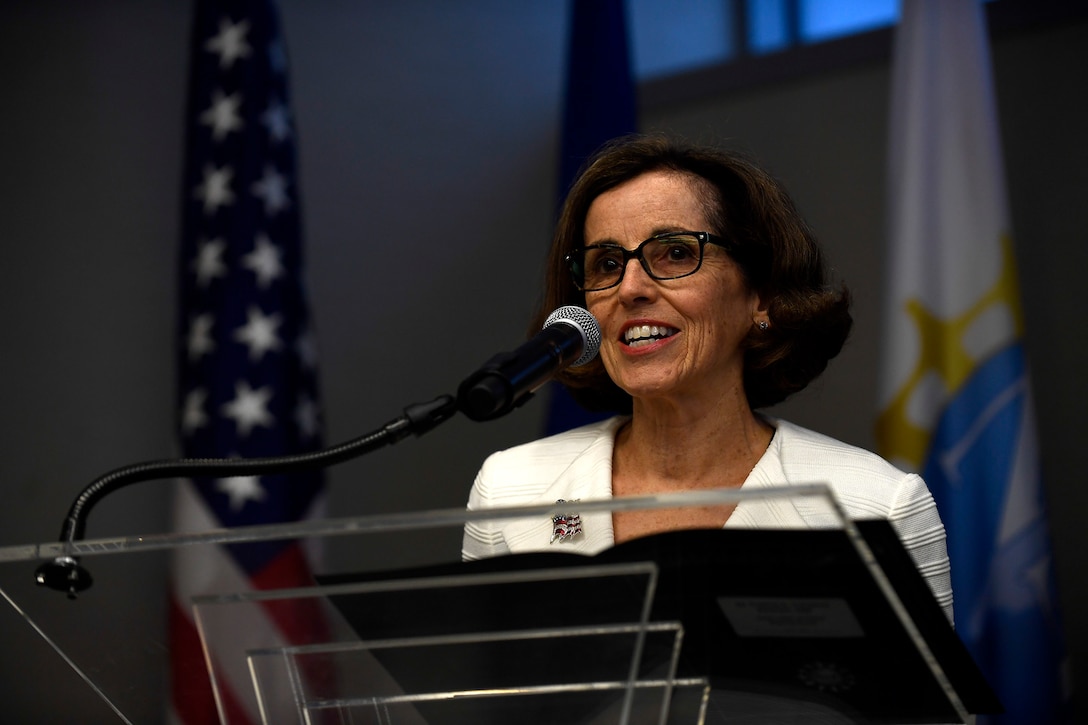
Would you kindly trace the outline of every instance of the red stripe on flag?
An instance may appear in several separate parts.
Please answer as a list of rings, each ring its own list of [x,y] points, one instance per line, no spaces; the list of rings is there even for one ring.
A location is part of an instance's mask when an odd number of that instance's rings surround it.
[[[173,710],[178,719],[186,725],[206,725],[219,722],[219,717],[199,633],[187,613],[179,604],[174,595],[169,598],[168,624],[171,648],[172,669],[170,674]],[[230,688],[222,681],[219,688],[225,711],[230,725],[245,725],[253,722]]]
[[[302,598],[279,600],[267,603],[265,609],[286,640],[293,644],[308,644],[327,641],[328,631],[324,614],[321,608],[320,597],[308,596]],[[266,591],[315,586],[309,566],[299,542],[293,542],[263,568],[251,577],[252,586],[257,590]]]
[[[298,541],[294,541],[258,571],[253,573],[250,578],[254,588],[260,590],[274,590],[313,586],[314,582],[310,572],[309,564]]]
[[[298,598],[280,599],[262,602],[264,611],[281,633],[286,641],[294,645],[321,644],[330,641],[328,621],[322,607],[323,597],[306,596]],[[307,560],[300,544],[296,541],[289,545],[263,568],[251,577],[252,585],[259,590],[276,590],[300,587],[312,587],[314,583]],[[306,681],[308,691],[327,697],[335,696],[336,688],[335,670],[331,663],[318,656],[301,658],[298,662],[302,678]]]

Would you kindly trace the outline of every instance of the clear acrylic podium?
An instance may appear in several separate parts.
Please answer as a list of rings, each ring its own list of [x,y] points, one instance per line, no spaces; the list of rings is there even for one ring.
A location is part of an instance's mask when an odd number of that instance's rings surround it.
[[[756,492],[732,490],[575,503],[582,517],[614,511],[713,505],[794,505],[827,512],[819,531],[694,531],[648,537],[590,556],[566,554],[563,542],[542,546],[543,552],[460,563],[459,533],[469,520],[549,519],[569,504],[469,512],[461,509],[321,520],[287,525],[78,541],[72,546],[50,543],[0,548],[0,593],[13,614],[35,633],[32,647],[48,652],[57,667],[69,667],[120,723],[163,722],[167,707],[162,694],[137,684],[171,675],[165,625],[140,616],[141,601],[108,596],[110,587],[135,572],[168,568],[175,556],[191,557],[253,542],[294,539],[326,548],[334,563],[303,588],[253,591],[226,576],[188,602],[204,651],[203,676],[211,679],[221,723],[342,723],[383,725],[596,723],[614,725],[691,725],[736,722],[816,722],[821,723],[970,722],[972,713],[992,709],[995,700],[909,562],[888,528],[844,520],[826,486],[810,485]],[[74,601],[34,583],[35,566],[59,556],[77,557],[96,583]],[[383,567],[381,552],[395,550],[411,564]],[[33,681],[43,688],[43,712],[49,712],[48,682]]]

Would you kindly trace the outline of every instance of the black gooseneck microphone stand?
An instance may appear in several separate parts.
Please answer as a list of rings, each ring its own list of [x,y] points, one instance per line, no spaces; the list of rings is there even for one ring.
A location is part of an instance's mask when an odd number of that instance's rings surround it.
[[[588,311],[576,306],[563,306],[552,313],[539,333],[513,351],[496,354],[460,384],[457,396],[443,395],[429,402],[409,405],[403,414],[370,434],[319,451],[287,456],[247,459],[178,459],[147,462],[122,467],[97,478],[80,493],[71,505],[62,527],[60,540],[66,552],[37,568],[36,583],[67,593],[69,598],[90,587],[94,580],[73,554],[75,541],[83,537],[89,510],[106,495],[125,486],[148,480],[183,477],[233,477],[247,475],[263,475],[329,467],[397,442],[410,434],[422,435],[460,411],[474,421],[491,420],[502,416],[525,403],[537,389],[564,368],[584,364],[597,355],[601,337],[597,322]]]
[[[247,459],[178,459],[144,462],[116,469],[99,477],[82,490],[71,505],[62,527],[60,541],[70,547],[78,539],[83,538],[88,515],[93,506],[110,493],[132,484],[151,480],[184,477],[230,477],[248,475],[263,475],[329,467],[395,443],[412,434],[421,435],[448,419],[458,410],[457,400],[452,395],[443,395],[430,402],[414,404],[405,408],[404,413],[371,433],[325,449],[297,455]],[[36,571],[37,584],[68,593],[70,599],[93,584],[93,578],[70,552],[40,566]]]

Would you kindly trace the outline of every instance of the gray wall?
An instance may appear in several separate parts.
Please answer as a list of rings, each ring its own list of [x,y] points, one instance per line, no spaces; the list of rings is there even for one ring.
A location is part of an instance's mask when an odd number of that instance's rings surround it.
[[[320,343],[329,441],[342,441],[372,430],[415,402],[449,391],[488,354],[517,343],[536,298],[538,271],[550,233],[566,9],[553,0],[365,3],[342,0],[283,0],[298,121],[310,281]],[[7,342],[0,363],[6,441],[0,461],[0,546],[54,538],[71,496],[97,474],[124,463],[172,455],[172,336],[182,128],[190,3],[167,0],[10,0],[0,7],[0,302]],[[1083,83],[1088,26],[1044,27],[995,38],[995,67],[1059,579],[1075,676],[1088,667],[1088,634],[1083,617],[1088,570],[1079,535],[1088,495],[1074,459],[1081,441],[1088,339],[1080,286],[1088,261],[1088,153],[1082,134],[1088,119]],[[716,93],[676,106],[645,108],[644,125],[748,149],[784,179],[827,246],[833,265],[857,294],[855,335],[824,378],[776,412],[847,440],[871,447],[881,280],[888,66],[875,62],[753,90]],[[330,509],[340,515],[462,506],[475,469],[487,452],[537,436],[544,408],[538,401],[494,425],[454,419],[430,434],[334,469]],[[46,697],[47,721],[109,721],[78,684],[62,673],[47,683],[28,675],[29,669],[61,666],[51,654],[29,662],[32,633],[7,610],[0,612],[0,696],[16,722]],[[163,531],[168,524],[166,487],[147,486],[115,495],[94,512],[92,535]],[[95,597],[140,598],[147,624],[162,619],[165,572],[150,566],[133,577],[131,589],[93,589]],[[402,267],[377,270],[390,248],[407,250]]]

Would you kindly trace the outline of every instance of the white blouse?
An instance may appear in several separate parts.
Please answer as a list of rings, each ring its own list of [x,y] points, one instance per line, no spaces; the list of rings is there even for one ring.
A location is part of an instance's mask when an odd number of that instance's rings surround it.
[[[853,519],[888,519],[948,617],[952,620],[952,591],[945,532],[934,501],[923,480],[917,474],[901,472],[876,454],[778,419],[765,418],[776,429],[772,441],[743,484],[745,490],[809,483],[828,483],[845,514]],[[620,416],[492,454],[482,465],[470,493],[469,510],[554,503],[560,499],[567,501],[611,498],[612,456],[616,431],[628,418]],[[465,526],[462,554],[465,561],[516,552],[555,550],[594,554],[614,544],[610,511],[582,514],[582,534],[552,543],[552,521],[547,517],[471,522]],[[827,528],[839,526],[838,515],[825,502],[811,497],[742,501],[726,522],[725,528]]]

